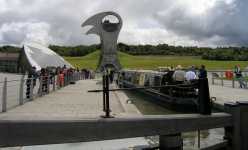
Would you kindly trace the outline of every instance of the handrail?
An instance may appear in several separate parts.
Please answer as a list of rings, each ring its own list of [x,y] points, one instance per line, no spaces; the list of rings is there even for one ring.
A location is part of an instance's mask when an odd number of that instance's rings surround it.
[[[25,78],[23,75],[20,79],[10,80],[8,82],[7,77],[5,77],[4,82],[0,82],[2,87],[1,86],[2,97],[0,100],[2,104],[2,109],[1,107],[0,112],[6,112],[7,108],[19,106],[17,105],[23,105],[26,101],[30,101],[34,99],[35,97],[42,96],[45,94],[47,94],[52,90],[53,91],[67,85],[71,82],[74,82],[81,79],[81,74],[77,73],[71,74],[69,75],[64,77],[64,81],[61,77],[61,80],[57,75],[41,76],[40,76],[36,78],[35,77],[29,78]],[[19,92],[17,87],[16,90],[19,93],[14,97],[10,97],[11,93],[16,91],[12,90],[6,90],[15,87],[13,86],[18,87],[19,85]],[[16,103],[12,103],[9,101],[14,101],[11,99],[16,99]],[[52,89],[50,88],[50,84],[53,84]],[[10,106],[6,104],[10,104],[12,106]],[[37,86],[35,86],[37,82]],[[38,84],[37,81],[37,79],[38,80]]]
[[[40,79],[42,77],[49,77],[47,78],[51,77],[55,77],[53,76],[39,76],[36,78],[33,77],[29,78],[24,78],[24,80],[28,80],[31,79],[29,80],[34,79]],[[23,79],[16,79],[12,80],[7,80],[8,83],[11,82],[21,81]],[[2,83],[4,83],[4,81],[0,81],[0,85]],[[56,75],[55,74],[55,76],[56,76]]]
[[[234,69],[228,69],[224,70],[208,70],[208,72],[226,72],[228,70],[234,71],[232,70]],[[247,74],[248,70],[242,70],[242,72],[246,72]]]
[[[221,86],[224,86],[224,81],[231,81],[232,83],[232,88],[235,88],[235,81],[242,82],[238,84],[242,84],[242,88],[244,86],[245,89],[247,86],[248,79],[247,76],[242,77],[240,81],[240,79],[236,77],[232,77],[231,79],[224,78],[223,74],[219,75],[221,76],[217,75],[219,76],[213,76],[213,74],[211,79],[212,81],[212,85],[216,84],[215,83],[215,80],[220,80],[221,82]]]
[[[177,85],[170,85],[158,86],[154,86],[140,87],[126,88],[122,88],[110,89],[107,91],[119,91],[130,90],[145,89],[160,88],[167,88],[165,87],[169,88],[171,88],[175,87],[173,88],[184,89],[193,89],[191,88],[195,86],[189,87],[179,87],[184,85],[186,84],[179,84]],[[90,90],[87,92],[102,92],[105,90]]]

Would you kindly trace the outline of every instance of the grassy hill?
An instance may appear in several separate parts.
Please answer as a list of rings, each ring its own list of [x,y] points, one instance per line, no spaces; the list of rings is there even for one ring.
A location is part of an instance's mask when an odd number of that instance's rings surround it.
[[[239,64],[242,68],[248,66],[248,61],[220,61],[204,60],[199,57],[195,56],[154,56],[150,55],[142,56],[134,56],[126,54],[127,53],[118,52],[118,56],[123,67],[123,68],[138,69],[155,69],[160,66],[174,66],[180,65],[184,67],[187,67],[192,65],[199,66],[202,64],[206,65],[207,69],[233,69],[234,65],[235,65]],[[65,57],[65,59],[75,66],[81,68],[86,68],[95,69],[97,66],[98,61],[100,53],[100,51],[97,51],[82,57]]]

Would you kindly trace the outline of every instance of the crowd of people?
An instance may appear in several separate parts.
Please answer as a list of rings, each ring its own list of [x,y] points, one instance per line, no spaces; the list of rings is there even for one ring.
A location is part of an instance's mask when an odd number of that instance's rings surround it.
[[[40,72],[36,70],[36,67],[32,67],[29,71],[28,73],[28,77],[26,81],[26,98],[28,98],[29,100],[30,96],[31,90],[33,90],[36,85],[37,78],[38,79],[40,84],[39,87],[38,92],[41,93],[48,93],[49,91],[49,85],[52,84],[56,84],[58,88],[60,88],[69,84],[75,84],[75,80],[78,79],[86,80],[87,79],[93,79],[94,77],[94,73],[92,70],[84,69],[79,70],[79,68],[73,69],[75,68],[67,68],[65,64],[63,67],[51,68],[49,67],[45,68],[41,68]]]
[[[203,78],[207,78],[207,71],[204,65],[201,65],[200,68],[194,67],[196,66],[191,66],[187,69],[183,69],[179,64],[175,69],[172,67],[171,66],[168,72],[168,73],[171,77],[171,79],[170,80],[175,82],[176,83],[181,84],[179,83],[189,82],[193,80]],[[235,65],[234,70],[230,72],[234,74],[234,77],[233,76],[230,78],[234,78],[238,81],[240,86],[240,88],[247,88],[247,86],[241,70],[240,65]]]
[[[187,82],[192,82],[190,81],[195,80],[201,78],[207,78],[207,70],[206,70],[204,65],[201,65],[200,69],[198,70],[200,71],[196,71],[199,69],[195,68],[195,66],[191,66],[187,69],[184,69],[180,66],[182,65],[178,65],[175,69],[172,67],[171,68],[168,72],[168,76],[167,77],[171,78],[167,80],[168,82],[168,80],[177,84],[181,84]]]
[[[95,78],[95,74],[93,70],[86,69],[84,68],[80,70],[78,69],[80,68],[73,69],[75,68],[67,68],[65,64],[63,67],[51,68],[41,68],[41,70],[37,72],[35,67],[31,68],[28,73],[28,78],[26,81],[27,88],[26,91],[26,97],[30,99],[30,92],[32,87],[33,89],[36,85],[36,80],[39,79],[40,83],[39,92],[46,93],[48,93],[49,84],[51,84],[56,83],[57,87],[61,87],[65,86],[69,84],[74,84],[75,82],[75,76],[82,80],[91,79]],[[207,71],[204,65],[201,65],[200,68],[193,66],[188,67],[188,69],[183,69],[180,64],[176,68],[170,67],[170,69],[169,69],[165,80],[170,81],[177,84],[188,83],[194,80],[203,78],[207,78]],[[233,72],[240,85],[240,88],[246,88],[247,86],[244,81],[244,79],[242,75],[242,72],[239,65],[236,65]],[[116,74],[114,70],[110,70],[109,75],[110,83],[112,83]],[[55,78],[56,75],[56,80]]]

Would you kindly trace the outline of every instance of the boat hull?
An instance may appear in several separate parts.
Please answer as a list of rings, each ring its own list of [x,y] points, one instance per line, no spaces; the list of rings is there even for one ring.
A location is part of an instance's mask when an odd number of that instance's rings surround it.
[[[174,97],[161,93],[157,90],[151,89],[138,89],[134,91],[136,91],[145,95],[151,97],[151,101],[163,106],[167,108],[182,112],[197,112],[197,98],[192,98],[178,97]],[[132,88],[139,87],[127,81],[123,81],[122,84],[123,87],[130,88]]]

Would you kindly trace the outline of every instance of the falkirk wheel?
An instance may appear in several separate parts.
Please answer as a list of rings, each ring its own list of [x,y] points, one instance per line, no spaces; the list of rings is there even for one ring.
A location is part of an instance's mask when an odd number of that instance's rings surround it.
[[[117,54],[117,41],[122,25],[122,20],[120,16],[117,13],[113,12],[103,12],[95,15],[87,19],[82,25],[82,27],[88,26],[89,25],[93,27],[87,31],[86,34],[95,34],[99,36],[101,41],[101,53],[100,58],[98,64],[97,71],[103,72],[106,69],[111,68],[117,71],[121,69],[121,67]],[[109,17],[115,18],[115,22],[110,22],[110,20],[108,20],[108,16]]]

